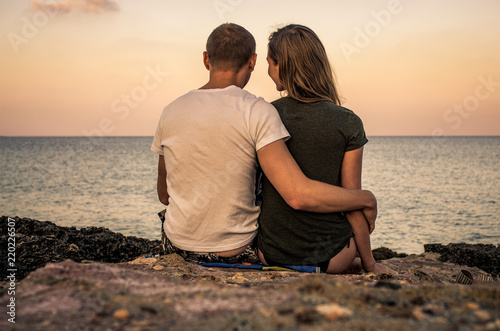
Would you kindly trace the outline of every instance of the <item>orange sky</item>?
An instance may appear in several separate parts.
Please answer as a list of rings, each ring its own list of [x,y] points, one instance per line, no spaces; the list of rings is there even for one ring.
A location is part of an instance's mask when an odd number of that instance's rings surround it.
[[[246,89],[270,101],[280,97],[267,75],[266,52],[267,37],[278,24],[295,23],[307,25],[317,32],[325,45],[338,77],[339,86],[347,107],[355,111],[363,119],[367,135],[500,135],[500,0],[388,1],[360,1],[349,3],[341,1],[279,1],[221,0],[175,1],[153,0],[142,2],[127,0],[62,0],[40,1],[17,0],[0,3],[0,135],[11,136],[153,135],[162,108],[178,96],[204,84],[209,76],[201,62],[206,40],[213,28],[226,21],[241,24],[254,34],[258,45],[257,67]]]

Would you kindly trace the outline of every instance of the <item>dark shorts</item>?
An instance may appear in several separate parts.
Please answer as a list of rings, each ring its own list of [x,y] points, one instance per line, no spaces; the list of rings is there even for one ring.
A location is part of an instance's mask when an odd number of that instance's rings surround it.
[[[234,256],[228,257],[223,257],[214,253],[206,252],[196,252],[183,250],[173,245],[164,232],[163,224],[165,220],[165,211],[163,211],[158,214],[162,222],[161,230],[162,242],[162,254],[177,254],[184,258],[186,261],[198,264],[201,263],[206,263],[213,262],[234,264],[237,263],[260,263],[257,251],[257,242],[256,237],[254,240],[244,251]]]
[[[328,268],[330,261],[330,259],[328,259],[328,260],[311,264],[320,268],[321,272],[326,273],[327,273]],[[264,258],[269,266],[284,266],[283,264],[276,262],[271,259],[270,259],[264,255]],[[352,238],[349,238],[349,240],[347,242],[346,247],[350,247],[350,240]],[[353,234],[352,232],[351,237],[354,237],[354,233]]]

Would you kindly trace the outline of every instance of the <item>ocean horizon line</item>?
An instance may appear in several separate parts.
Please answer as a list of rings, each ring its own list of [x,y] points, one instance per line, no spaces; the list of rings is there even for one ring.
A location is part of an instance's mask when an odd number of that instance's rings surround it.
[[[87,138],[91,139],[110,138],[153,138],[153,135],[124,135],[96,136],[74,135],[36,135],[30,136],[4,135],[0,135],[0,138]],[[368,138],[433,138],[437,139],[446,138],[485,138],[500,137],[500,133],[499,135],[445,135],[441,136],[425,135],[367,135]]]

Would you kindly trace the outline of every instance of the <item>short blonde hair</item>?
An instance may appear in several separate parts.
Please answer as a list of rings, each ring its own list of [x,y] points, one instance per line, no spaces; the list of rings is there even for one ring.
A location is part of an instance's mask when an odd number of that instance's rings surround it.
[[[308,103],[327,100],[341,106],[341,101],[335,83],[335,76],[331,67],[324,47],[318,37],[310,28],[301,25],[291,24],[277,30],[270,35],[268,47],[269,57],[278,65],[280,81],[289,96],[297,100]]]

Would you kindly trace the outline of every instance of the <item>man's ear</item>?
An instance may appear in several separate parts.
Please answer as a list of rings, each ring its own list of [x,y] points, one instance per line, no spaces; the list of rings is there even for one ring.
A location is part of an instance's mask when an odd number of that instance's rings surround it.
[[[209,69],[210,71],[210,64],[208,54],[205,50],[203,53],[203,61],[204,65],[208,71]]]
[[[252,71],[255,69],[255,68],[257,56],[257,54],[253,54],[250,58],[248,65],[251,72]]]

